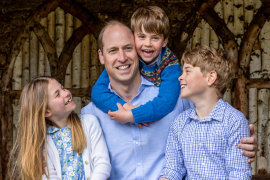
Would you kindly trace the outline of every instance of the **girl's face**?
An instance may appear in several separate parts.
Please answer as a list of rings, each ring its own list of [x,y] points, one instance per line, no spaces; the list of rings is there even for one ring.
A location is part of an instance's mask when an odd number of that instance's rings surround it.
[[[48,85],[48,103],[46,113],[46,117],[57,125],[61,128],[66,126],[67,124],[67,119],[71,112],[76,108],[76,104],[72,101],[72,96],[69,90],[63,88],[63,87],[59,82],[54,79],[50,79]]]

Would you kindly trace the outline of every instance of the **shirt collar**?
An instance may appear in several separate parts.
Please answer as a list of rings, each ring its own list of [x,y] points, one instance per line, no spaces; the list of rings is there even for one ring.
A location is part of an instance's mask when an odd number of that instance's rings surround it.
[[[54,134],[59,131],[61,130],[65,131],[66,130],[71,129],[69,125],[63,128],[59,128],[54,126],[51,126],[47,127],[47,133],[50,134]]]
[[[201,120],[199,118],[196,113],[195,108],[192,109],[190,116],[191,119],[201,121],[201,122],[214,120],[219,121],[221,122],[223,119],[224,112],[226,107],[226,103],[221,99],[220,98],[214,108],[209,115]]]
[[[139,88],[139,93],[142,92],[143,89],[147,86],[154,86],[154,84],[147,80],[141,75],[141,84]],[[109,81],[108,89],[113,93],[120,97],[113,89],[112,90],[111,84]]]

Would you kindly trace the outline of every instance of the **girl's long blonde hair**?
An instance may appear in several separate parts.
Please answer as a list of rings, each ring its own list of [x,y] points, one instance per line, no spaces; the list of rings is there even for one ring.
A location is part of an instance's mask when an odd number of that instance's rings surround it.
[[[48,98],[48,86],[49,80],[55,79],[51,77],[38,77],[34,79],[23,88],[20,99],[20,111],[17,136],[15,143],[11,152],[9,163],[9,173],[10,179],[14,179],[31,180],[41,179],[44,173],[48,178],[48,175],[45,170],[48,165],[47,162],[46,131],[48,124],[52,124],[49,120],[45,118],[45,113],[47,108]],[[80,155],[86,146],[86,138],[82,126],[80,119],[76,113],[72,112],[68,118],[68,121],[71,128],[72,134],[72,142],[73,150],[76,150]]]

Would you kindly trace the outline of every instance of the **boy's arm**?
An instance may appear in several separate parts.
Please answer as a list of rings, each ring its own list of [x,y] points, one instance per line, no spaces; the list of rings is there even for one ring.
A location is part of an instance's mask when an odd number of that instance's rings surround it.
[[[250,166],[248,162],[248,157],[243,156],[240,149],[236,147],[242,137],[249,137],[250,135],[248,126],[248,122],[245,118],[243,114],[240,118],[240,116],[234,117],[234,123],[230,128],[230,130],[228,140],[228,147],[226,151],[226,169],[228,173],[229,171],[229,179],[237,179],[242,180],[251,179],[251,171]]]
[[[182,128],[180,128],[179,123],[180,119],[182,122],[182,118],[181,120],[179,115],[171,126],[170,129],[167,141],[165,155],[165,159],[164,166],[160,175],[160,179],[162,178],[166,178],[171,180],[182,179],[186,174],[186,168],[185,168],[183,156],[181,148],[180,140],[178,139],[179,135],[179,131],[182,131]]]
[[[106,70],[104,70],[96,82],[92,89],[91,96],[91,98],[95,105],[105,113],[108,113],[109,110],[116,111],[117,109],[117,108],[116,104],[119,103],[123,105],[126,102],[119,97],[111,92],[110,91],[108,88],[109,82],[109,78]]]
[[[156,121],[160,119],[169,113],[173,110],[176,104],[180,94],[180,83],[178,80],[179,75],[180,77],[181,71],[179,64],[175,64],[167,67],[162,71],[161,76],[161,81],[158,96],[156,97],[151,101],[149,101],[145,104],[131,110],[134,118],[134,122],[137,123],[149,122]]]

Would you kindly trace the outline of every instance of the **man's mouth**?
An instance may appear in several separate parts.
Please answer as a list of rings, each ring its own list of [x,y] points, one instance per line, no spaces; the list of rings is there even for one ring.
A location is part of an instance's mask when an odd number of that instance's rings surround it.
[[[185,85],[181,85],[181,88],[185,88],[187,86]]]
[[[129,68],[131,66],[129,65],[123,65],[116,68],[120,70],[125,70]]]

